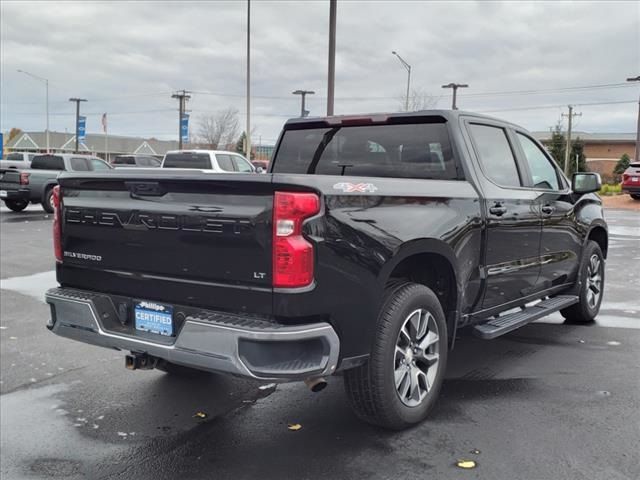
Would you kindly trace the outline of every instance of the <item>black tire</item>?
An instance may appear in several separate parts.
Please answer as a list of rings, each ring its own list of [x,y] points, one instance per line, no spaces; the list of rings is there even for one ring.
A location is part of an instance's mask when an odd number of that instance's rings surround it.
[[[182,377],[194,377],[206,375],[211,373],[204,371],[169,362],[165,360],[159,360],[155,367],[156,369],[169,374]]]
[[[53,195],[53,188],[51,187],[46,190],[45,194],[41,203],[43,209],[48,213],[53,213],[54,209],[52,201]]]
[[[589,241],[584,250],[579,273],[580,288],[579,293],[579,302],[571,306],[561,310],[562,316],[570,322],[579,323],[585,323],[592,322],[598,314],[602,300],[605,282],[605,261],[599,245],[594,241]],[[600,276],[599,284],[596,284],[596,278],[592,272],[594,266],[592,262],[593,259],[597,259],[598,263],[597,272],[594,274]],[[598,290],[597,298],[594,301],[590,294],[594,294]]]
[[[640,194],[630,194],[631,198],[635,200],[640,200]]]
[[[344,372],[345,387],[349,404],[357,416],[366,422],[389,429],[400,430],[416,424],[425,419],[435,403],[440,391],[446,368],[448,348],[445,315],[437,297],[430,289],[423,285],[406,282],[388,287],[378,318],[375,335],[369,358],[366,364]],[[430,386],[415,406],[407,405],[406,401],[416,401],[400,393],[405,385],[404,381],[410,381],[411,373],[402,373],[402,368],[410,369],[409,363],[423,367],[427,365],[417,353],[414,360],[413,353],[402,353],[402,347],[395,348],[402,338],[409,338],[399,332],[418,310],[428,312],[431,316],[427,316],[427,331],[423,338],[425,342],[430,332],[435,332],[437,338],[431,346],[429,351],[431,356],[436,352],[437,362],[427,368],[428,374],[422,377],[423,385],[432,374]],[[414,389],[411,384],[408,391],[410,397]],[[418,386],[418,398],[423,393]],[[396,386],[396,378],[400,379],[399,386]],[[406,350],[412,350],[409,344]],[[416,341],[417,346],[423,342]]]
[[[15,212],[19,212],[23,210],[28,206],[29,202],[25,200],[4,200],[6,207]]]

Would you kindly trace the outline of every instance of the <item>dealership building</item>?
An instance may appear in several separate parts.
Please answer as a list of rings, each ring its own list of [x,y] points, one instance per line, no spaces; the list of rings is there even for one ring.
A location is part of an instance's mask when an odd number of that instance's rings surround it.
[[[86,134],[85,138],[79,142],[79,149],[81,153],[93,154],[108,161],[116,155],[129,154],[141,154],[155,156],[161,158],[168,151],[178,149],[178,141],[159,140],[152,138],[146,138],[99,134]],[[21,132],[4,145],[4,151],[8,153],[13,152],[24,152],[45,153],[47,149],[47,137],[46,132]],[[74,153],[76,138],[74,134],[50,131],[49,136],[49,150],[53,153]]]

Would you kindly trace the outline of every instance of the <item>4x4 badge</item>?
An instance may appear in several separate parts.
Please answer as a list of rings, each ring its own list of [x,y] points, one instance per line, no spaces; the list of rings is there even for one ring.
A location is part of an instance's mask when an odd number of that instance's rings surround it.
[[[339,182],[341,183],[334,184],[333,188],[337,190],[341,190],[346,193],[359,192],[365,193],[366,192],[372,193],[378,190],[378,189],[374,184],[370,183],[359,183],[357,184],[345,182]]]

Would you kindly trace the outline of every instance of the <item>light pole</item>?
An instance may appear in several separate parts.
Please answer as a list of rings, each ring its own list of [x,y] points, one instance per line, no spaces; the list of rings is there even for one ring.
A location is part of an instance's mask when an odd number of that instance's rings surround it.
[[[640,97],[639,95],[638,110],[637,128],[636,137],[636,142],[635,151],[634,162],[640,162]],[[636,77],[627,78],[626,80],[629,82],[640,82],[640,75]]]
[[[336,28],[337,6],[337,0],[329,0],[330,7],[329,18],[329,35],[328,58],[328,72],[327,95],[327,116],[334,116],[335,73],[335,62],[336,40]]]
[[[397,57],[402,64],[407,70],[408,74],[407,81],[407,85],[405,103],[405,110],[409,112],[409,101],[410,89],[411,69],[411,65],[410,65],[395,51],[390,52]]]
[[[245,145],[245,153],[247,160],[251,161],[251,146],[250,113],[250,103],[251,99],[250,84],[250,27],[251,13],[250,6],[250,0],[247,0],[247,45],[246,43],[247,51],[246,74],[246,122]]]
[[[17,71],[40,81],[44,81],[46,88],[46,132],[45,130],[46,138],[46,149],[47,153],[50,153],[50,148],[49,125],[49,96],[48,79],[43,78],[33,74],[20,69],[17,70]]]
[[[297,95],[301,95],[301,112],[300,116],[302,117],[306,117],[307,116],[309,112],[305,110],[305,99],[307,94],[315,94],[315,92],[314,91],[302,90],[296,90],[292,92],[292,94]]]
[[[461,84],[451,83],[446,85],[442,85],[442,88],[452,88],[453,90],[452,106],[452,110],[457,110],[456,100],[457,96],[457,89],[460,88],[467,88],[470,86],[467,84]]]

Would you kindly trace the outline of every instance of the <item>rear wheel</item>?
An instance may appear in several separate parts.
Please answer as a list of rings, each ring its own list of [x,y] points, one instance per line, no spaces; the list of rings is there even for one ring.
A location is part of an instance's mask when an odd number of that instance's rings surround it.
[[[41,204],[44,210],[48,213],[53,213],[54,211],[53,198],[53,188],[49,188],[45,193],[44,197]]]
[[[589,241],[586,246],[584,251],[579,273],[581,284],[578,303],[560,311],[564,318],[572,322],[581,323],[585,323],[593,321],[598,314],[602,300],[604,287],[605,275],[604,267],[605,263],[603,255],[599,245],[593,241]]]
[[[374,342],[367,363],[359,367],[345,371],[344,376],[346,393],[350,404],[357,416],[366,422],[391,429],[403,429],[424,420],[434,405],[442,384],[447,358],[447,331],[444,313],[436,295],[426,286],[409,282],[398,284],[387,290],[386,297],[379,315]]]
[[[640,194],[630,194],[631,198],[635,200],[640,200]]]
[[[6,206],[6,207],[15,212],[19,212],[25,209],[28,205],[28,201],[24,200],[5,200],[4,202]]]

